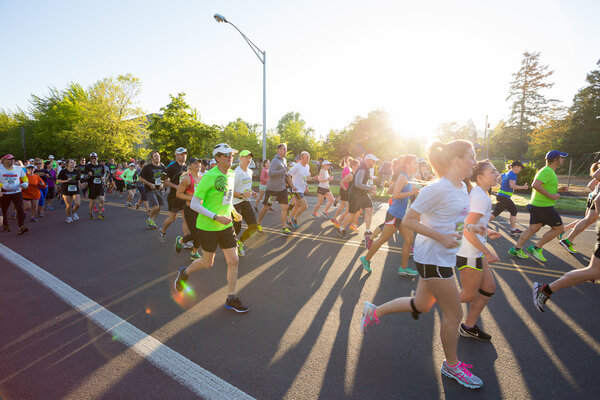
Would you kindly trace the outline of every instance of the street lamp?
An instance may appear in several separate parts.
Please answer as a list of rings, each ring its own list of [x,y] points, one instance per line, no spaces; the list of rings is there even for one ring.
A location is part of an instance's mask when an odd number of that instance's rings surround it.
[[[214,14],[214,17],[217,22],[221,23],[221,22],[230,24],[239,32],[263,65],[263,150],[262,159],[265,160],[266,158],[266,52],[261,50],[245,35],[232,23],[226,19],[223,15],[219,14]]]

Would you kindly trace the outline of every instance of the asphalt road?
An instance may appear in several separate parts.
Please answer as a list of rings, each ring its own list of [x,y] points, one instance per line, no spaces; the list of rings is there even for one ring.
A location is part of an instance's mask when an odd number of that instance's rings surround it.
[[[225,310],[226,266],[222,253],[218,251],[214,267],[191,275],[192,294],[180,296],[172,288],[176,269],[189,263],[189,252],[174,253],[173,244],[181,219],[169,228],[167,244],[159,241],[157,232],[144,229],[145,213],[122,207],[123,199],[109,198],[106,221],[88,220],[84,209],[80,221],[66,225],[62,208],[51,212],[35,224],[29,224],[31,231],[20,238],[15,232],[0,234],[0,242],[154,339],[256,399],[466,399],[470,398],[541,399],[568,398],[599,399],[600,385],[597,372],[600,367],[600,285],[588,283],[556,293],[543,315],[532,306],[531,282],[548,281],[572,269],[587,266],[596,237],[590,228],[577,239],[578,255],[570,255],[555,242],[547,246],[545,266],[533,260],[514,260],[506,254],[515,241],[507,235],[506,219],[497,219],[503,237],[491,243],[502,260],[493,266],[498,289],[482,316],[481,327],[493,336],[491,344],[460,338],[459,354],[485,382],[478,392],[463,388],[439,373],[443,355],[439,338],[439,312],[437,307],[416,322],[408,315],[389,315],[364,336],[359,328],[363,302],[381,303],[410,293],[417,281],[396,275],[401,253],[398,243],[393,242],[374,257],[372,274],[365,273],[357,259],[366,252],[357,234],[346,241],[340,239],[329,222],[303,214],[298,232],[290,239],[277,234],[278,213],[269,213],[264,221],[265,233],[252,237],[239,267],[238,294],[251,311],[242,315]],[[121,338],[106,331],[0,255],[0,399],[198,398],[197,394],[124,343]],[[374,221],[382,223],[387,205],[379,205]],[[518,222],[526,223],[529,217],[521,212]]]

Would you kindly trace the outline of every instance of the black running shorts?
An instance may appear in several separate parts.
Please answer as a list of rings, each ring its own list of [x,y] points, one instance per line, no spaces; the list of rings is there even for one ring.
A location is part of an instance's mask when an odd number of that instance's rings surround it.
[[[468,258],[460,256],[456,256],[456,265],[457,269],[461,270],[465,268],[471,268],[477,271],[482,271],[483,264],[482,259],[482,257],[474,258]]]
[[[207,231],[198,229],[197,231],[200,237],[201,245],[203,250],[210,253],[214,253],[216,250],[218,244],[222,249],[237,248],[237,241],[232,225],[224,230],[220,231]]]
[[[527,208],[530,213],[530,225],[538,224],[547,225],[551,227],[555,226],[559,226],[563,225],[562,219],[558,213],[553,206],[545,207],[539,207],[528,204]]]
[[[496,198],[497,202],[494,209],[493,213],[494,217],[496,217],[501,214],[504,210],[508,210],[511,216],[517,216],[517,208],[512,199],[507,197],[498,195]]]
[[[361,209],[373,208],[373,204],[371,199],[368,194],[354,191],[351,191],[349,197],[349,213],[354,214]]]
[[[348,190],[347,190],[340,186],[339,196],[341,201],[348,201]]]
[[[324,196],[328,194],[326,193],[330,193],[330,189],[328,188],[317,187],[317,192],[319,195],[323,195]]]
[[[98,184],[90,183],[88,186],[89,195],[89,199],[95,199],[100,196],[104,196],[104,188],[102,184]]]
[[[454,277],[454,268],[450,267],[442,267],[430,264],[423,264],[416,262],[415,263],[418,272],[422,279],[426,280],[431,279],[448,279]]]
[[[285,189],[281,191],[276,191],[266,190],[265,196],[263,201],[263,205],[268,205],[270,198],[273,197],[273,199],[271,199],[271,205],[276,201],[281,205],[286,205],[288,204],[288,200],[287,189]]]
[[[168,194],[167,198],[168,208],[169,212],[174,213],[176,213],[184,209],[185,204],[185,200],[177,198],[176,196]]]

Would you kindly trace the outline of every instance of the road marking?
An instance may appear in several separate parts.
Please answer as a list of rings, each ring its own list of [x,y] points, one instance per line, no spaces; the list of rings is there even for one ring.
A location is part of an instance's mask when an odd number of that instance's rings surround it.
[[[197,395],[206,399],[225,400],[232,399],[249,400],[253,398],[237,388],[216,376],[137,328],[106,309],[30,261],[0,243],[0,255],[12,264],[25,272],[42,285],[46,287],[57,296],[110,334],[149,362]]]

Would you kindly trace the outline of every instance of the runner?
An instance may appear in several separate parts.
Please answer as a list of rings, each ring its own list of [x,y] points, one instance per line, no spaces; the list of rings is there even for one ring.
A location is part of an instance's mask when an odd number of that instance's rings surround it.
[[[590,169],[590,176],[592,176],[592,180],[587,185],[591,192],[588,197],[585,216],[583,219],[577,220],[565,226],[565,232],[572,228],[572,230],[566,238],[562,238],[563,234],[558,235],[559,242],[566,250],[573,254],[578,252],[574,247],[573,241],[577,236],[591,225],[598,220],[598,209],[600,206],[600,184],[600,168],[599,170],[600,163],[593,163]]]
[[[392,175],[393,175],[392,162],[390,159],[386,159],[382,164],[380,168],[380,183],[381,187],[386,187],[390,184]]]
[[[41,189],[46,187],[41,177],[35,174],[35,164],[31,164],[26,167],[28,183],[28,187],[22,190],[23,203],[25,212],[29,211],[30,222],[37,222],[36,217],[38,208],[38,204],[41,197]]]
[[[511,235],[516,236],[521,235],[522,231],[516,228],[517,207],[511,199],[515,189],[528,189],[528,184],[522,185],[520,186],[516,184],[517,180],[517,176],[522,169],[523,165],[519,160],[511,162],[509,170],[501,175],[501,185],[496,197],[497,203],[494,209],[493,215],[490,220],[492,220],[502,213],[505,209],[510,212],[510,219]]]
[[[138,176],[138,180],[145,185],[145,190],[147,199],[150,206],[150,214],[146,221],[146,227],[150,229],[158,229],[156,222],[156,217],[159,215],[161,207],[164,205],[164,201],[160,192],[160,191],[163,186],[163,176],[167,174],[166,169],[160,162],[160,155],[156,150],[150,153],[150,162],[145,165]],[[160,237],[163,240],[162,234]]]
[[[285,177],[288,171],[285,156],[287,153],[287,144],[279,144],[277,147],[277,153],[270,164],[269,171],[269,179],[267,184],[265,196],[262,207],[259,213],[257,231],[262,233],[262,228],[261,223],[266,213],[272,206],[275,200],[278,202],[281,208],[281,222],[282,226],[281,233],[285,235],[291,235],[292,233],[287,226],[287,221],[288,201]]]
[[[313,217],[318,217],[317,212],[326,197],[328,203],[322,213],[322,216],[328,218],[326,219],[331,219],[331,216],[327,213],[330,207],[332,206],[334,199],[329,187],[333,177],[329,174],[329,170],[331,166],[331,162],[324,160],[320,171],[317,178],[319,183],[318,184],[317,192],[318,194],[318,199],[317,203],[314,208],[312,214]]]
[[[169,215],[165,220],[162,228],[159,233],[159,237],[162,242],[166,242],[166,231],[171,224],[176,221],[177,215],[181,211],[183,215],[183,209],[185,205],[185,201],[176,196],[177,189],[182,173],[186,171],[187,168],[185,164],[187,156],[187,149],[180,147],[175,150],[175,161],[166,168],[167,179],[164,181],[165,186],[171,187],[167,199]],[[191,234],[186,224],[186,220],[182,214],[183,219],[182,228],[184,235]]]
[[[66,207],[65,209],[66,213],[66,222],[69,223],[79,220],[77,212],[80,206],[79,184],[81,175],[79,169],[75,167],[75,162],[72,158],[67,161],[67,167],[61,171],[56,182],[62,185],[62,192]]]
[[[132,201],[135,194],[135,188],[136,190],[135,181],[137,178],[135,167],[135,162],[130,162],[127,169],[124,170],[122,174],[122,178],[126,185],[125,189],[127,190],[126,207],[133,207]]]
[[[47,184],[48,190],[46,198],[45,205],[46,210],[55,210],[52,206],[52,201],[55,196],[55,184],[57,177],[57,172],[52,168],[52,164],[49,160],[44,162],[44,169],[48,172],[49,178],[47,178]]]
[[[405,215],[402,224],[417,233],[414,258],[420,277],[414,297],[397,298],[378,307],[370,303],[365,303],[361,325],[364,334],[370,325],[377,324],[382,316],[393,313],[410,312],[414,318],[418,319],[420,313],[428,312],[437,301],[441,311],[440,337],[446,359],[442,362],[441,373],[456,380],[463,386],[474,389],[481,387],[483,383],[481,379],[470,372],[471,366],[459,360],[457,353],[458,331],[462,316],[462,309],[456,282],[453,277],[460,237],[469,205],[469,196],[463,180],[471,175],[473,167],[476,163],[473,145],[467,141],[458,140],[445,144],[436,141],[428,150],[428,158],[440,179],[422,189],[420,193]],[[467,224],[466,229],[483,234],[480,228]]]
[[[248,227],[237,241],[237,247],[239,256],[245,256],[244,242],[256,232],[257,225],[256,216],[253,208],[249,200],[253,197],[257,197],[257,193],[252,190],[252,172],[249,166],[252,159],[253,155],[249,150],[242,150],[239,154],[240,162],[239,166],[234,170],[235,175],[234,184],[233,205],[235,209],[242,217]],[[242,220],[232,222],[236,237],[238,237],[241,230]]]
[[[262,161],[262,169],[260,175],[259,194],[256,200],[255,210],[258,214],[258,206],[266,191],[267,184],[269,177],[268,173],[270,165],[270,161],[267,159]]]
[[[77,168],[80,174],[79,184],[81,191],[81,197],[86,198],[87,196],[87,191],[88,183],[87,183],[85,170],[86,168],[86,159],[85,157],[81,157],[79,161],[79,166],[78,164]]]
[[[22,235],[30,230],[24,225],[25,217],[25,213],[23,207],[23,199],[21,191],[28,187],[28,178],[22,168],[14,165],[15,157],[11,154],[6,154],[1,157],[2,165],[0,165],[0,207],[3,217],[3,232],[10,232],[10,228],[8,222],[8,210],[11,203],[16,211],[18,226],[18,235]]]
[[[138,163],[138,168],[136,168],[136,172],[133,179],[137,182],[137,188],[140,194],[140,198],[136,204],[136,209],[137,211],[143,202],[147,213],[150,217],[150,210],[146,194],[145,185],[141,182],[140,182],[138,178],[141,171],[145,165],[146,161],[141,159]]]
[[[123,164],[119,163],[113,174],[116,190],[117,197],[122,197],[122,193],[125,187],[125,183],[122,177],[123,171],[124,173]]]
[[[372,154],[368,154],[365,158],[363,162],[354,175],[354,181],[349,193],[349,211],[347,216],[341,221],[339,233],[343,238],[347,238],[346,226],[358,216],[362,209],[365,211],[365,231],[364,235],[365,243],[369,243],[371,232],[370,227],[374,209],[372,201],[369,194],[376,191],[377,185],[367,183],[375,178],[369,173],[379,159]]]
[[[417,157],[414,155],[405,155],[400,170],[395,172],[391,178],[391,182],[388,190],[392,192],[392,198],[393,200],[388,209],[383,227],[379,227],[381,235],[374,243],[370,237],[367,243],[368,255],[360,257],[363,268],[368,272],[372,271],[370,264],[372,258],[382,245],[387,242],[393,236],[396,231],[400,231],[403,238],[402,257],[401,265],[398,271],[399,275],[415,276],[419,274],[417,271],[408,267],[410,252],[413,241],[413,232],[402,225],[401,223],[407,209],[409,198],[419,192],[419,188],[414,188],[410,182],[410,177],[415,173],[417,166]]]
[[[111,158],[108,163],[103,164],[107,169],[106,183],[107,185],[108,193],[111,194],[115,192],[116,185],[115,180],[115,172],[117,168],[114,158]]]
[[[198,217],[198,213],[190,208],[190,203],[192,199],[196,186],[202,177],[199,172],[202,164],[200,159],[193,157],[189,159],[189,165],[187,171],[182,174],[176,193],[176,197],[185,201],[184,212],[184,217],[190,233],[183,237],[177,235],[175,242],[175,250],[178,254],[187,242],[192,241],[191,253],[190,257],[192,261],[201,257],[198,251],[201,245],[199,232],[196,227],[196,222]]]
[[[217,166],[205,174],[197,185],[190,205],[192,209],[199,213],[196,226],[200,234],[203,253],[202,257],[194,261],[187,267],[181,267],[174,282],[175,290],[180,292],[186,288],[186,282],[190,274],[196,271],[212,267],[214,263],[215,253],[218,244],[223,251],[227,264],[227,290],[228,294],[225,304],[225,308],[243,314],[249,310],[236,295],[236,288],[239,258],[236,249],[236,240],[232,225],[232,215],[240,221],[241,217],[235,210],[232,203],[234,187],[235,174],[230,168],[232,164],[233,154],[238,152],[225,143],[216,145],[213,151],[213,156],[217,162]]]
[[[44,168],[43,162],[40,158],[36,158],[34,162],[35,169],[34,173],[42,179],[44,184],[44,188],[40,189],[41,196],[38,203],[38,217],[45,217],[44,209],[46,200],[48,193],[48,181],[50,177],[49,171]]]
[[[334,217],[330,220],[337,230],[341,227],[339,221],[343,221],[348,213],[349,206],[348,201],[350,188],[353,184],[354,177],[353,173],[356,172],[360,164],[359,161],[347,156],[342,163],[343,169],[341,177],[339,194],[340,201],[340,205],[337,209]],[[353,224],[351,222],[351,230]]]
[[[301,152],[299,161],[293,166],[289,172],[292,180],[292,184],[294,187],[294,196],[296,196],[296,205],[293,210],[290,220],[290,226],[295,229],[299,228],[298,221],[300,215],[309,207],[305,198],[305,194],[308,193],[308,187],[307,182],[315,179],[310,176],[310,154],[305,151]]]
[[[561,217],[553,206],[561,195],[557,193],[566,191],[565,187],[558,188],[558,179],[554,171],[564,164],[564,159],[569,154],[554,150],[546,153],[546,166],[538,171],[535,177],[532,185],[533,191],[530,202],[527,207],[530,213],[530,224],[527,230],[522,233],[515,247],[511,248],[508,253],[513,256],[525,259],[530,258],[521,248],[529,238],[540,230],[544,225],[548,225],[552,228],[544,234],[534,246],[529,246],[526,250],[535,258],[541,262],[547,262],[546,258],[543,256],[542,249],[544,245],[565,231],[564,229]]]
[[[83,172],[88,176],[88,189],[90,202],[89,205],[89,218],[94,220],[94,210],[96,206],[96,202],[98,201],[98,206],[96,210],[98,213],[97,217],[101,220],[105,220],[104,209],[104,184],[106,180],[105,175],[105,167],[98,162],[98,156],[94,151],[90,155],[90,161]]]
[[[496,289],[494,278],[489,265],[499,260],[497,255],[486,247],[486,239],[499,239],[500,233],[486,229],[492,213],[492,203],[489,194],[490,188],[496,184],[499,174],[489,159],[477,163],[469,180],[466,187],[471,188],[471,182],[478,184],[469,191],[469,213],[464,223],[479,227],[488,234],[480,235],[464,230],[464,236],[456,258],[456,267],[460,272],[460,281],[461,285],[460,298],[462,303],[470,303],[468,312],[465,322],[460,325],[459,332],[460,336],[473,338],[483,341],[490,341],[492,336],[479,328],[476,323],[483,309],[493,295]]]
[[[541,312],[545,312],[545,306],[547,301],[556,291],[581,284],[588,281],[594,281],[600,278],[600,222],[597,222],[596,227],[597,240],[593,254],[587,267],[582,269],[577,269],[569,271],[560,278],[554,281],[549,284],[534,282],[532,290],[533,292],[533,301],[536,308]]]

